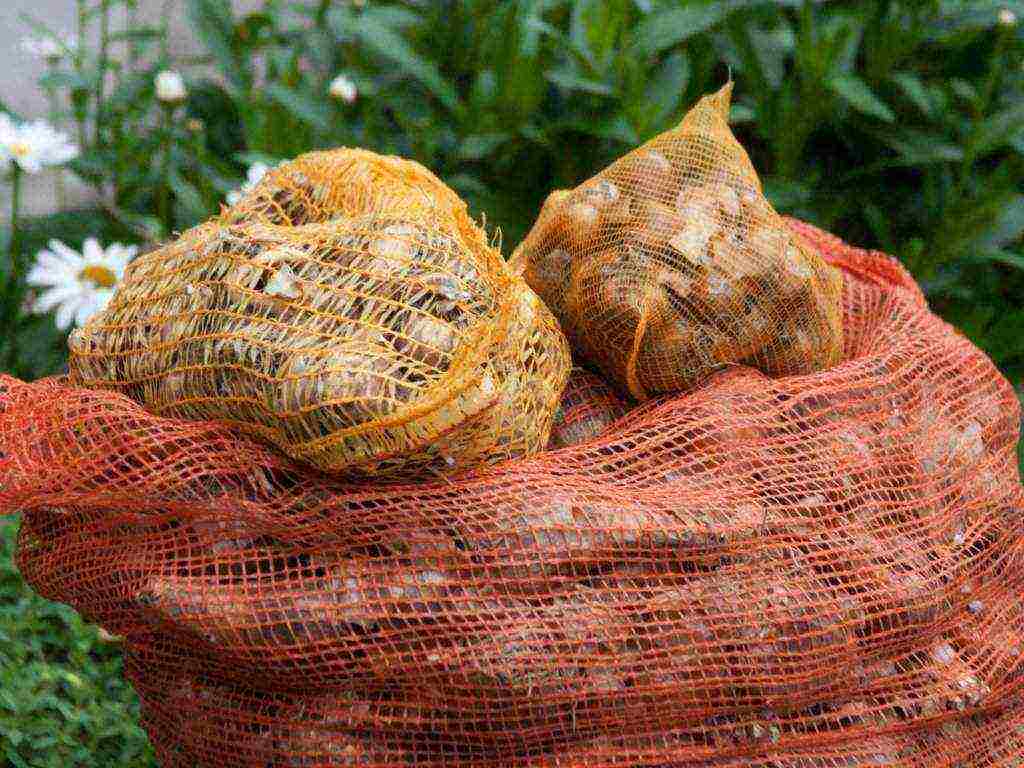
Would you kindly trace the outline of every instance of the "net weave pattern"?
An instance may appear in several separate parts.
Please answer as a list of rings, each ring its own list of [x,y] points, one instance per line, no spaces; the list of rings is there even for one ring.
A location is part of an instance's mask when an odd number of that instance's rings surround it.
[[[556,314],[575,351],[636,399],[687,389],[725,365],[744,363],[771,375],[795,375],[822,370],[838,362],[843,351],[840,298],[841,276],[781,220],[763,195],[759,179],[747,155],[728,127],[731,84],[699,101],[676,127],[640,146],[573,190],[557,190],[549,196],[534,227],[513,255],[512,264]]]
[[[580,371],[573,375],[558,425],[577,412],[611,414],[607,424],[562,439],[561,448],[426,483],[355,482],[315,471],[221,424],[157,416],[117,392],[85,389],[58,379],[28,384],[0,378],[0,509],[24,511],[17,562],[34,589],[126,637],[127,674],[141,696],[145,724],[165,768],[331,766],[680,766],[1010,768],[1024,762],[1024,568],[1024,498],[1014,459],[1021,412],[1012,389],[982,352],[933,314],[903,268],[884,255],[858,250],[797,221],[791,230],[842,275],[843,360],[823,371],[772,378],[750,366],[731,366],[685,394],[656,398],[619,415],[615,399]]]
[[[551,313],[521,279],[513,274],[456,194],[419,164],[362,150],[342,149],[305,155],[273,172],[217,220],[198,226],[166,246],[134,261],[109,306],[71,337],[71,377],[82,386],[120,391],[159,415],[223,421],[256,434],[293,457],[336,473],[384,478],[443,474],[543,451],[570,364],[568,346]]]

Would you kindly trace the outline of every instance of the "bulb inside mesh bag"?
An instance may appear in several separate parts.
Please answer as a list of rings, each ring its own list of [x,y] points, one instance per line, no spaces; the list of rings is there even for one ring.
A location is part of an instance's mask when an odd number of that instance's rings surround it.
[[[576,352],[602,370],[619,387],[639,399],[692,386],[720,367],[741,362],[773,375],[805,374],[838,363],[842,348],[839,273],[788,228],[766,200],[750,160],[727,126],[731,84],[699,101],[677,126],[639,147],[573,190],[558,190],[550,194],[535,225],[511,261],[559,318]]]
[[[383,156],[367,150],[347,148],[306,153],[267,173],[256,186],[222,214],[221,221],[232,224],[254,222],[273,224],[298,225],[327,221],[341,217],[395,209],[409,215],[429,216],[432,212],[443,211],[454,215],[461,224],[473,227],[472,221],[457,214],[465,211],[465,204],[457,194],[420,163],[393,156]]]
[[[554,421],[548,446],[550,450],[581,444],[593,439],[605,432],[612,424],[626,413],[627,407],[614,390],[600,377],[583,368],[574,367],[571,372]]]
[[[217,220],[196,227],[163,248],[136,260],[107,309],[71,337],[71,375],[79,384],[117,389],[162,416],[225,421],[268,440],[291,456],[327,470],[380,477],[461,470],[543,450],[569,369],[568,347],[551,313],[521,279],[513,275],[454,193],[418,164],[355,149],[305,155],[277,170]]]

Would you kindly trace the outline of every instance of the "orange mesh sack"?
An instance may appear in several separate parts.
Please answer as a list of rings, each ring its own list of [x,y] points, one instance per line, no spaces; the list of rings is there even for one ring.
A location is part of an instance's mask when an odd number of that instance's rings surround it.
[[[470,232],[474,227],[465,220],[466,205],[457,194],[421,164],[393,156],[382,156],[367,150],[346,148],[307,153],[271,171],[248,193],[233,206],[223,211],[219,221],[230,224],[243,224],[253,222],[290,226],[320,223],[357,214],[395,210],[407,216],[451,215]]]
[[[557,316],[575,351],[638,400],[699,384],[709,373],[728,364],[744,363],[776,376],[820,371],[840,360],[842,342],[839,275],[783,223],[762,194],[760,183],[747,155],[728,127],[731,84],[699,101],[676,128],[654,138],[571,191],[560,190],[550,194],[533,228],[511,261]]]
[[[304,156],[274,172],[218,220],[194,228],[169,245],[134,262],[108,308],[72,336],[70,369],[76,383],[119,390],[158,415],[221,420],[265,438],[289,455],[328,470],[381,477],[451,470],[526,455],[545,447],[558,398],[569,371],[568,347],[552,315],[520,278],[513,276],[457,196],[419,164],[357,150],[340,150]]]
[[[407,484],[357,482],[315,471],[220,422],[179,419],[152,413],[119,392],[48,380],[28,384],[0,377],[0,510],[23,512],[17,558],[23,575],[38,592],[125,636],[126,673],[141,697],[143,721],[164,768],[325,768],[333,766],[672,768],[1011,768],[1024,759],[1024,498],[1015,464],[1020,412],[1013,390],[983,354],[929,311],[915,285],[897,263],[793,222],[793,231],[840,271],[844,341],[842,361],[824,371],[773,378],[744,365],[716,373],[688,392],[652,400],[561,448],[456,475]],[[575,374],[562,413],[609,401]]]
[[[604,380],[586,369],[574,367],[562,396],[560,405],[556,413],[548,445],[550,450],[579,444],[598,436],[627,412],[627,406]]]

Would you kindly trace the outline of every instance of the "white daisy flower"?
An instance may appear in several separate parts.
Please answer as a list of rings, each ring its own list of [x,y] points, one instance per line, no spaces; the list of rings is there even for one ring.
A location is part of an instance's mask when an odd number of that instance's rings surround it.
[[[68,51],[73,50],[74,42],[67,33],[59,32],[55,36],[39,37],[26,36],[20,41],[21,50],[32,56],[54,63],[62,58]]]
[[[1010,8],[1001,8],[998,13],[998,20],[999,24],[1006,27],[1013,26],[1017,23],[1017,16]]]
[[[343,101],[349,104],[354,103],[358,95],[357,87],[353,80],[344,74],[338,74],[332,81],[329,86],[329,95],[333,98]]]
[[[229,205],[234,205],[247,193],[258,184],[272,167],[262,162],[256,162],[247,170],[247,179],[240,189],[229,192],[226,196],[226,200]]]
[[[66,330],[74,323],[81,326],[93,315],[107,305],[129,262],[137,254],[137,247],[114,242],[105,249],[93,238],[87,238],[80,253],[58,240],[51,240],[48,249],[38,252],[34,266],[27,277],[27,284],[43,289],[33,303],[32,310],[40,315],[56,309],[55,323],[59,329]]]
[[[0,114],[0,159],[15,161],[26,173],[37,173],[46,166],[59,165],[78,156],[78,149],[65,134],[56,130],[45,121],[17,124],[7,114]]]
[[[185,100],[187,96],[187,90],[181,74],[173,70],[164,70],[157,74],[154,82],[157,99],[167,104],[176,104]]]

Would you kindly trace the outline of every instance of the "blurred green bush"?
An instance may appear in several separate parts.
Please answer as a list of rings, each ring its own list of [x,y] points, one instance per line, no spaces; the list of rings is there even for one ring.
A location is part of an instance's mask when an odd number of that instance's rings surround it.
[[[736,81],[732,121],[777,208],[831,230],[849,241],[895,254],[915,273],[934,308],[986,351],[1019,389],[1024,372],[1024,46],[1024,2],[920,0],[817,3],[671,0],[489,0],[388,3],[320,0],[303,5],[267,0],[260,11],[237,16],[228,0],[183,0],[166,11],[185,10],[205,52],[197,61],[170,60],[164,24],[107,32],[99,52],[74,51],[40,83],[68,105],[63,116],[78,129],[83,151],[71,167],[98,190],[101,208],[29,222],[22,239],[38,248],[50,236],[77,246],[87,234],[154,242],[212,215],[254,162],[285,159],[314,148],[353,144],[413,158],[430,167],[464,196],[489,227],[502,229],[506,252],[524,235],[550,189],[575,185],[633,146],[673,125],[693,101],[731,76]],[[26,592],[6,570],[0,583],[20,601],[4,614],[3,639],[27,645],[8,673],[0,697],[0,733],[12,765],[56,765],[19,696],[49,697],[42,710],[60,740],[89,728],[105,734],[111,718],[81,721],[59,713],[82,692],[60,675],[77,674],[111,714],[132,713],[122,683],[97,680],[118,668],[109,654],[93,652],[95,631]],[[26,379],[56,372],[63,366],[63,335],[27,316],[3,343],[21,348],[8,368]],[[155,100],[154,74],[170,67],[184,72],[189,92],[185,104],[173,110]],[[136,726],[125,720],[116,747],[144,764]],[[102,0],[82,16],[83,24],[102,24],[114,5],[136,6],[132,0]],[[358,92],[353,101],[329,97],[329,85],[339,73],[349,78]],[[45,644],[35,635],[45,625]]]

